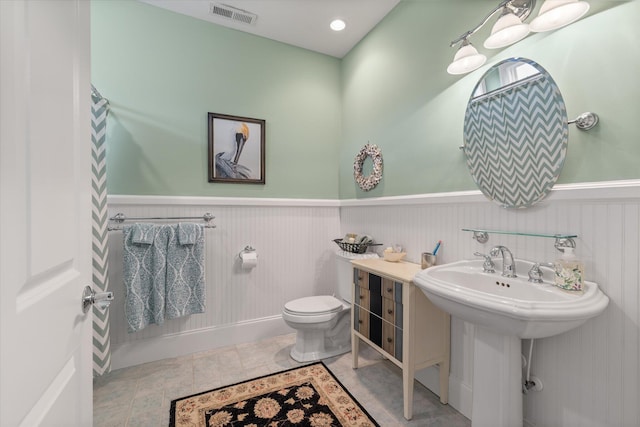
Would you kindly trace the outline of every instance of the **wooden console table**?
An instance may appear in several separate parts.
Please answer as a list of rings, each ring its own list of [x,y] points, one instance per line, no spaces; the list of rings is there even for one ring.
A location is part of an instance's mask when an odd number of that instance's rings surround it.
[[[352,292],[352,310],[351,323],[353,368],[358,369],[359,340],[362,340],[403,370],[403,381],[404,417],[408,420],[412,418],[414,376],[416,371],[437,364],[440,370],[440,401],[445,405],[448,401],[448,388],[450,353],[450,316],[432,304],[421,290],[412,283],[413,278],[421,269],[420,265],[406,262],[388,262],[381,259],[351,260],[354,268]]]

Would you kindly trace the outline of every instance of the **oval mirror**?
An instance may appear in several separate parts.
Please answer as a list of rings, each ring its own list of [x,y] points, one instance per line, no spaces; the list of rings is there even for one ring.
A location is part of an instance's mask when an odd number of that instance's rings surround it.
[[[464,150],[468,167],[474,180],[484,195],[506,208],[525,208],[531,206],[544,198],[552,188],[560,174],[566,154],[568,137],[568,123],[565,105],[559,89],[549,74],[538,64],[525,58],[510,58],[495,65],[485,73],[476,86],[467,105],[464,123]]]

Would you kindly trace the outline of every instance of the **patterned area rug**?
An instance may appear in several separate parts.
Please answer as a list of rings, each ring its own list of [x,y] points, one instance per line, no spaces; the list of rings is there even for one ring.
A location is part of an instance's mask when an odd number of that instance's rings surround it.
[[[340,383],[322,362],[312,364],[232,385],[173,400],[171,404],[170,427],[187,426],[207,427],[218,426],[270,427],[281,426],[309,426],[313,427],[346,426],[366,427],[379,425]]]

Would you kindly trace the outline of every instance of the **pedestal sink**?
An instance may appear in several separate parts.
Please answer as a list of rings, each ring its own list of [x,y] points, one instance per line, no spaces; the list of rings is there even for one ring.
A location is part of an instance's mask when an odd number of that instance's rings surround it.
[[[494,274],[483,272],[483,260],[461,261],[425,269],[418,273],[413,281],[435,305],[452,315],[475,325],[472,427],[507,427],[522,426],[522,401],[521,338],[542,338],[560,334],[575,328],[603,312],[610,300],[601,291],[596,283],[586,281],[584,293],[573,293],[559,289],[552,284],[553,270],[542,266],[543,283],[533,283],[528,281],[527,273],[533,265],[532,261],[516,260],[517,278],[501,277],[502,265],[497,261]]]

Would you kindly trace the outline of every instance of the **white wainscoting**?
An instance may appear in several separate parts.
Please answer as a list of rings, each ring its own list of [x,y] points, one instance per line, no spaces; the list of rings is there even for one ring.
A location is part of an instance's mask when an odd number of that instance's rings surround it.
[[[440,264],[473,257],[475,251],[487,253],[494,244],[506,245],[519,258],[541,261],[553,261],[560,254],[553,248],[554,239],[492,234],[487,244],[480,244],[461,228],[475,227],[497,230],[548,233],[576,232],[577,255],[585,262],[587,279],[598,283],[611,300],[608,308],[601,316],[568,333],[534,342],[531,372],[543,381],[544,391],[537,393],[531,392],[524,397],[526,424],[531,426],[566,427],[591,427],[601,426],[624,427],[640,426],[640,291],[640,181],[620,181],[619,182],[558,186],[547,199],[532,208],[524,210],[505,210],[475,192],[343,201],[340,213],[341,232],[369,233],[385,245],[400,244],[406,248],[408,261],[419,262],[421,252],[431,252],[440,238],[443,242],[437,258]],[[452,317],[450,393],[450,404],[467,416],[471,417],[473,326]],[[437,376],[433,367],[419,373],[419,380],[437,393]],[[529,341],[523,340],[523,349],[528,351]]]
[[[337,247],[331,240],[339,236],[339,205],[337,201],[298,201],[234,199],[110,196],[108,202],[110,216],[120,211],[129,217],[201,216],[208,211],[216,217],[212,222],[218,227],[206,230],[206,313],[166,321],[162,326],[152,325],[135,333],[127,333],[123,302],[125,293],[123,279],[122,232],[110,231],[109,242],[110,257],[109,261],[111,290],[115,293],[115,300],[111,307],[111,321],[112,365],[113,369],[238,343],[256,341],[263,338],[294,332],[282,321],[281,310],[286,301],[300,297],[333,292],[335,262],[332,255]],[[251,270],[245,270],[240,267],[238,254],[247,245],[254,247],[258,255],[258,266]]]
[[[407,261],[418,262],[422,251],[432,251],[439,238],[444,242],[437,256],[440,264],[473,257],[474,251],[485,252],[498,243],[509,247],[516,257],[539,261],[552,261],[558,256],[553,239],[492,234],[488,243],[479,245],[463,227],[543,233],[577,233],[577,254],[586,264],[586,278],[598,283],[611,300],[606,312],[569,333],[535,341],[531,372],[543,381],[544,391],[524,396],[526,426],[544,427],[591,427],[602,426],[631,427],[640,426],[640,204],[640,180],[556,186],[548,198],[527,210],[506,210],[489,201],[476,191],[337,201],[110,196],[110,214],[121,211],[130,216],[199,215],[210,210],[216,217],[217,229],[207,231],[208,313],[174,320],[160,327],[152,326],[134,334],[127,334],[123,311],[121,233],[113,232],[110,238],[111,285],[117,296],[111,312],[114,368],[293,331],[280,320],[281,307],[287,300],[332,290],[334,244],[330,241],[348,232],[367,233],[385,245],[402,244],[408,251]],[[452,318],[450,404],[471,418],[473,326]],[[252,272],[239,271],[235,257],[244,246],[251,244],[259,251],[259,266]],[[437,393],[437,372],[433,367],[419,372],[419,380]],[[523,350],[528,350],[529,341],[523,341]]]

